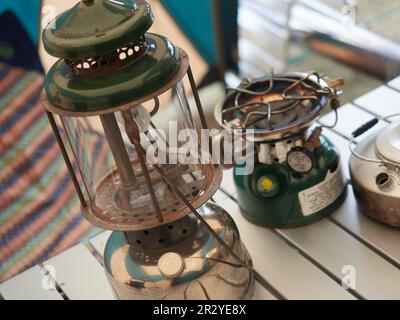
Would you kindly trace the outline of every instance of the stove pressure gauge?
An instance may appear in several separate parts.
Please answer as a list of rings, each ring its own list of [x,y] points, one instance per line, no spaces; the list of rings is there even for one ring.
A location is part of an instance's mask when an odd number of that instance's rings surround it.
[[[313,153],[309,150],[305,148],[301,147],[296,147],[291,149],[287,155],[287,161],[286,161],[289,168],[295,172],[300,174],[304,174],[309,172],[313,169],[314,165],[315,162]]]

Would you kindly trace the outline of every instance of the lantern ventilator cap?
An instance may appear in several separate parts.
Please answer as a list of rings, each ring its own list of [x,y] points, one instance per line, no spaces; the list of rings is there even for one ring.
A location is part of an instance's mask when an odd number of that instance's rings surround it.
[[[154,19],[153,14],[149,5],[145,0],[82,0],[73,7],[60,15],[54,20],[48,24],[43,33],[43,41],[46,51],[51,55],[64,59],[78,59],[107,54],[116,48],[120,48],[141,38],[153,23]]]
[[[164,92],[181,80],[188,68],[188,56],[168,39],[160,35],[147,32],[153,22],[153,15],[149,4],[143,0],[100,0],[86,1],[82,0],[72,8],[61,14],[45,28],[43,35],[43,44],[48,53],[61,59],[53,65],[46,75],[44,105],[51,112],[71,116],[88,116],[114,112],[117,108],[125,109],[134,103],[138,104],[151,99]]]

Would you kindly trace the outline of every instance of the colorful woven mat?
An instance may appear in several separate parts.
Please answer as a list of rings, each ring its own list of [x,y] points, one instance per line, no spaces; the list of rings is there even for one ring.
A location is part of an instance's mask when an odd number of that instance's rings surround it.
[[[43,77],[37,73],[29,72],[0,63],[0,282],[20,272],[29,267],[42,262],[78,242],[87,234],[91,227],[82,217],[74,188],[49,124],[43,108],[39,102],[39,97],[43,84]],[[99,139],[88,152],[104,153],[104,139]]]

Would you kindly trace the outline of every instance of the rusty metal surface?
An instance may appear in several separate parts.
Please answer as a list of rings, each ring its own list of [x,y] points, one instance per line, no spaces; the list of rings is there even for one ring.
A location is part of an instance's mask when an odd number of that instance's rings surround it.
[[[98,184],[95,191],[96,196],[95,202],[92,206],[82,210],[86,219],[93,224],[103,229],[126,231],[142,230],[160,225],[160,221],[154,211],[153,207],[148,200],[146,205],[132,207],[129,213],[121,210],[117,210],[114,205],[114,196],[120,185],[116,168],[108,173]],[[190,182],[185,182],[181,177],[194,172],[193,168],[183,165],[165,165],[161,166],[167,176],[169,176],[185,197],[196,208],[198,208],[209,200],[218,189],[222,178],[222,171],[219,166],[209,165],[203,165],[201,174],[197,177],[201,179]],[[163,181],[161,176],[150,166],[149,172],[152,183],[155,188],[164,189],[163,198],[158,199],[164,224],[174,221],[192,212],[170,189]],[[133,169],[136,175],[137,183],[132,192],[141,195],[147,194],[146,184],[138,162],[137,160],[132,162]]]
[[[291,73],[274,75],[272,72],[268,79],[245,80],[239,88],[230,88],[233,92],[228,95],[224,103],[216,108],[215,115],[221,126],[239,133],[245,129],[254,129],[254,141],[268,141],[282,139],[295,135],[309,128],[322,114],[328,108],[330,103],[335,103],[334,107],[339,107],[336,102],[337,96],[336,88],[343,83],[338,80],[330,82],[321,78],[317,73]]]

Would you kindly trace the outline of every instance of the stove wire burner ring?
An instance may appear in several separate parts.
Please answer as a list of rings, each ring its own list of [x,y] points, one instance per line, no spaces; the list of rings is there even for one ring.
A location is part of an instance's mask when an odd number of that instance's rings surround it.
[[[282,75],[276,75],[271,71],[270,75],[268,80],[264,78],[252,80],[244,79],[241,85],[237,88],[228,87],[228,91],[234,92],[233,103],[221,110],[220,115],[222,124],[229,129],[234,130],[244,130],[249,128],[264,129],[271,132],[281,129],[284,125],[289,126],[312,120],[320,113],[324,107],[323,103],[320,103],[322,99],[331,100],[331,107],[335,113],[335,119],[333,125],[321,125],[321,127],[333,128],[337,123],[337,108],[339,104],[337,100],[338,93],[333,86],[329,86],[323,81],[318,73],[314,72],[304,74]],[[338,80],[331,82],[338,86],[343,83]],[[266,89],[262,90],[262,85],[269,81]],[[298,108],[302,107],[299,112]]]

